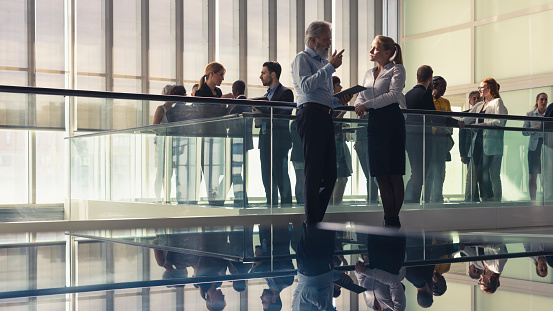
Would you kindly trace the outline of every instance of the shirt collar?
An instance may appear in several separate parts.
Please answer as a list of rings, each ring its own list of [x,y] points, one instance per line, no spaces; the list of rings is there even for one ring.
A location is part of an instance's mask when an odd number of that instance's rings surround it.
[[[318,52],[316,52],[312,49],[308,47],[305,50],[306,53],[312,57],[320,61],[323,59],[316,53]]]
[[[384,70],[388,70],[389,69],[395,65],[393,62],[390,62],[383,67]],[[377,66],[374,66],[372,70],[374,72],[377,68]]]
[[[267,93],[269,94],[273,94],[276,90],[280,84],[280,82],[278,83],[274,86],[270,88],[268,88]]]
[[[545,115],[545,111],[543,115],[539,113],[539,108],[537,108],[533,111],[534,113],[534,115],[539,116],[544,116]]]

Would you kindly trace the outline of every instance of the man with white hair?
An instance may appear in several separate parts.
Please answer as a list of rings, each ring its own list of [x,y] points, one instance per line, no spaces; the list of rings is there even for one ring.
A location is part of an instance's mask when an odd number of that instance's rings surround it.
[[[336,151],[334,137],[334,128],[332,118],[333,108],[351,101],[352,95],[344,95],[339,100],[333,97],[333,90],[332,75],[342,63],[343,50],[339,52],[335,51],[329,57],[332,40],[331,24],[324,21],[314,21],[307,27],[305,38],[306,50],[297,54],[291,65],[291,70],[294,88],[296,92],[298,109],[297,116],[297,130],[303,144],[305,163],[305,206],[306,220],[308,225],[314,224],[323,220],[336,180]]]

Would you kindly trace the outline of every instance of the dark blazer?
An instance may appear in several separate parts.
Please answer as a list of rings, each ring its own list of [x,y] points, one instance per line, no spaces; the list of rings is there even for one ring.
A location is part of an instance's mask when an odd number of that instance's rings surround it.
[[[200,113],[201,117],[205,118],[216,117],[222,116],[226,114],[226,105],[214,104],[197,104],[200,108]],[[207,83],[205,83],[196,91],[195,96],[200,97],[213,97],[218,98],[222,97],[222,91],[217,87],[215,87],[216,95],[213,94]]]
[[[435,110],[435,106],[433,100],[431,88],[427,89],[420,85],[415,85],[412,89],[405,94],[406,103],[407,109]],[[408,115],[406,121],[406,130],[407,134],[418,134],[422,135],[421,129],[423,122],[423,117],[419,115]],[[425,132],[429,135],[431,132],[431,128],[429,125],[429,119],[426,119],[426,125]]]
[[[244,142],[247,150],[253,149],[253,134],[252,136],[253,127],[252,129],[253,119],[251,118],[245,118],[245,133]],[[243,127],[242,123],[235,120],[231,122],[228,133],[229,137],[243,137],[244,135]],[[234,114],[251,113],[251,106],[242,106],[236,105],[228,114]],[[240,95],[235,99],[247,99],[246,95]]]
[[[273,123],[274,132],[272,137],[278,137],[273,141],[278,142],[278,146],[285,149],[290,149],[292,139],[289,127],[290,121],[288,120],[280,120],[276,119]],[[279,84],[276,89],[271,101],[275,101],[294,102],[294,96],[292,90],[285,87],[281,84]],[[273,115],[291,115],[293,108],[273,108]],[[270,139],[270,128],[267,126],[266,132],[259,135],[260,143],[260,147],[264,142],[264,140]],[[270,107],[260,107],[259,109],[265,114],[270,114]],[[264,122],[270,122],[270,119],[265,119]],[[267,141],[268,144],[271,141]]]
[[[472,142],[473,134],[472,130],[468,129],[459,129],[459,152],[461,157],[468,157],[468,153],[470,149]],[[471,110],[469,109],[465,111],[462,112],[468,112]]]

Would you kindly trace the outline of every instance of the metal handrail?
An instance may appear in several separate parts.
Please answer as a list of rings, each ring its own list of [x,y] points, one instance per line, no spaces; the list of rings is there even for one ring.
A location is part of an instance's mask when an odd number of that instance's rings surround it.
[[[133,93],[80,90],[51,88],[18,86],[0,85],[0,92],[7,93],[12,93],[42,95],[67,96],[95,98],[138,100],[173,102],[185,102],[207,104],[239,105],[258,106],[281,108],[296,108],[298,104],[294,103],[277,101],[269,101],[257,99],[234,99],[203,97],[198,97]],[[406,114],[431,115],[449,117],[472,117],[524,121],[532,121],[553,122],[553,118],[549,117],[534,117],[511,115],[485,114],[485,115],[475,113],[439,111],[414,109],[401,109]],[[354,111],[354,106],[342,106],[335,109],[336,110]]]

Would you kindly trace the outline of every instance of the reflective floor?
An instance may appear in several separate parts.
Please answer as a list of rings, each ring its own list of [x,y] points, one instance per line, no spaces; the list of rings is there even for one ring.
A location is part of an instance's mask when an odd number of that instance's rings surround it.
[[[351,223],[324,223],[319,227],[310,227],[300,223],[272,222],[225,226],[44,233],[0,236],[0,310],[194,310],[258,310],[263,307],[282,304],[281,310],[289,310],[294,302],[303,306],[326,298],[320,295],[311,297],[307,289],[313,277],[332,271],[327,281],[331,289],[329,301],[339,310],[366,310],[379,309],[418,310],[426,306],[436,310],[548,310],[553,300],[553,280],[549,271],[553,264],[553,228],[543,228],[474,232],[447,232],[429,233],[422,231],[396,230]],[[323,293],[320,277],[316,293]]]

